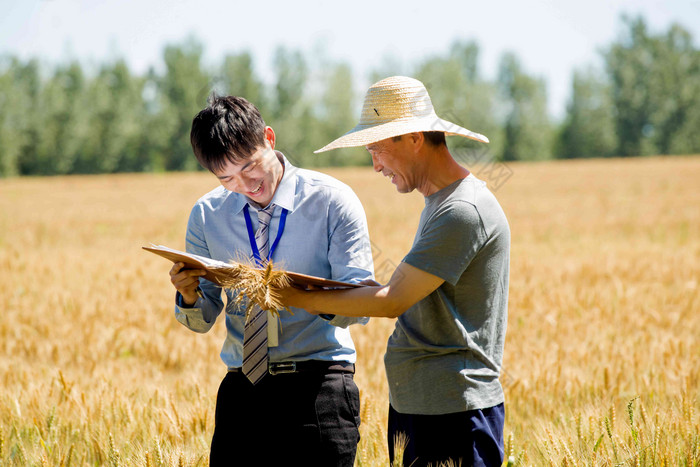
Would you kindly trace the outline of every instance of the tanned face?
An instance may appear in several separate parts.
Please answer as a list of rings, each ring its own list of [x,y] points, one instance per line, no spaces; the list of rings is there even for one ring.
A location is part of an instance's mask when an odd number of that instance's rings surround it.
[[[414,152],[410,143],[410,139],[409,135],[404,135],[397,142],[390,138],[379,141],[366,146],[366,148],[372,157],[374,170],[389,178],[396,187],[397,191],[401,193],[411,193],[417,186]]]

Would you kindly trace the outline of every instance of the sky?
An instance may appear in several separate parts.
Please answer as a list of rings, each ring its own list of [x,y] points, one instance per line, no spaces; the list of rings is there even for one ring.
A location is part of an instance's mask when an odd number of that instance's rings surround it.
[[[425,1],[309,1],[164,0],[0,0],[0,56],[8,54],[24,59],[37,58],[49,66],[76,59],[87,65],[98,65],[123,57],[135,73],[144,73],[151,67],[162,68],[162,53],[165,45],[183,43],[187,37],[196,37],[204,45],[206,63],[213,67],[220,63],[226,54],[247,51],[252,54],[258,75],[266,82],[272,82],[272,62],[277,46],[303,51],[313,70],[320,70],[328,63],[349,63],[355,74],[355,91],[359,101],[370,84],[369,74],[392,63],[407,75],[425,57],[446,54],[454,41],[475,41],[480,47],[479,71],[484,79],[496,79],[499,61],[505,52],[514,52],[527,73],[545,80],[551,117],[559,120],[565,113],[574,70],[602,66],[601,51],[620,36],[623,30],[622,15],[643,16],[653,33],[665,32],[672,23],[678,23],[691,33],[696,45],[700,43],[700,0],[604,0],[572,1],[561,0]]]

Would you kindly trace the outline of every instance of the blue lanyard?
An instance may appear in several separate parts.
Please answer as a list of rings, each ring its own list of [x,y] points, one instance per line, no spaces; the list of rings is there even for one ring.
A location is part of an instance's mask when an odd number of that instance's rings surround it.
[[[249,240],[254,257],[259,267],[264,267],[265,263],[261,259],[260,254],[255,237],[255,232],[253,228],[249,212],[249,206],[246,202],[244,209],[244,213]],[[267,259],[267,263],[271,259],[272,255],[278,244],[283,233],[286,221],[288,210],[283,207],[276,237],[268,252]],[[269,228],[271,227],[271,219]]]

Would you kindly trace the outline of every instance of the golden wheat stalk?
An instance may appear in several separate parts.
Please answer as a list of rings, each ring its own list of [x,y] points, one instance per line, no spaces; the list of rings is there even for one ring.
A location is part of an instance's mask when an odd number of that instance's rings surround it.
[[[245,321],[249,319],[253,305],[258,305],[261,309],[279,316],[279,310],[292,311],[280,302],[279,294],[275,290],[287,287],[292,282],[285,271],[274,268],[273,262],[269,261],[264,268],[260,269],[241,263],[232,262],[228,268],[222,268],[220,282],[225,289],[234,290],[237,294],[234,302],[234,306],[243,306],[246,297],[248,299],[245,312]]]

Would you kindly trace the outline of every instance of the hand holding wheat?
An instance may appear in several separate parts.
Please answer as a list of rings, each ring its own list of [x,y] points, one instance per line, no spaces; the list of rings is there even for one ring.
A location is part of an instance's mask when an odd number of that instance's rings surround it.
[[[231,263],[230,269],[223,271],[221,283],[223,287],[238,292],[233,303],[239,307],[247,296],[248,301],[245,313],[247,322],[253,305],[257,305],[262,309],[279,315],[279,310],[291,310],[280,301],[279,289],[288,288],[291,282],[285,271],[275,269],[271,260],[261,270],[248,265],[239,263]]]

